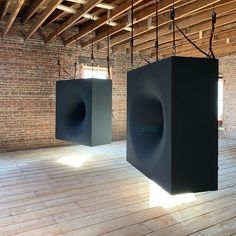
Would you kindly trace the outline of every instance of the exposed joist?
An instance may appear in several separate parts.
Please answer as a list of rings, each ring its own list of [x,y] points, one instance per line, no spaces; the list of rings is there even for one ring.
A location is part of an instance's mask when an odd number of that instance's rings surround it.
[[[17,16],[20,10],[24,3],[24,0],[17,0],[17,2],[15,4],[14,9],[13,9],[9,19],[3,31],[2,36],[3,37],[8,33]]]
[[[225,55],[229,53],[234,51],[235,53],[236,49],[235,45],[236,43],[236,36],[234,31],[234,36],[231,37],[231,43],[227,43],[226,38],[221,38],[223,39],[213,41],[213,50],[216,56],[223,55],[223,54]],[[204,57],[204,55],[202,54],[197,50],[193,48],[186,50],[179,50],[177,53],[178,56],[190,56],[197,55],[201,57]],[[209,43],[208,40],[201,40],[201,43],[197,44],[201,47],[202,51],[203,49],[206,53],[209,47]],[[171,51],[168,53],[162,54],[163,57],[167,57],[167,56],[171,55]],[[226,48],[230,48],[230,51],[228,49]],[[233,46],[235,47],[232,47]]]
[[[210,6],[211,6],[220,2],[222,0],[198,0],[193,3],[188,4],[183,6],[184,7],[180,7],[178,13],[176,10],[176,20],[183,18],[188,15]],[[129,40],[130,36],[130,34],[126,33],[125,34],[114,37],[111,41],[110,45],[113,46],[114,46],[122,42]],[[169,13],[163,13],[159,18],[159,25],[161,26],[169,23],[170,21]],[[145,25],[140,27],[136,28],[134,32],[134,36],[138,36],[146,32],[150,31],[150,29],[148,29],[146,22]]]
[[[215,48],[221,42],[225,43],[228,38],[232,38],[236,37],[236,29],[228,31],[221,31],[217,32],[217,33],[213,39],[213,48]],[[209,30],[204,33],[204,37],[201,39],[199,39],[198,34],[195,34],[188,37],[199,47],[203,49],[204,48],[208,49],[209,48],[209,44],[210,30]],[[181,53],[188,53],[189,51],[193,51],[197,50],[183,38],[177,40],[177,46],[176,51],[177,49],[177,56]],[[170,54],[171,52],[172,54],[172,42],[166,42],[160,45],[159,53],[165,57],[165,56]],[[154,53],[154,50],[152,50],[152,53]]]
[[[0,20],[4,20],[3,19],[7,13],[10,6],[10,0],[3,0],[3,1],[0,7]]]
[[[46,42],[48,42],[53,39],[58,35],[59,35],[73,25],[80,19],[84,16],[82,15],[87,13],[95,7],[98,3],[102,2],[102,0],[92,0],[85,4],[84,7],[84,11],[82,12],[78,12],[72,16],[66,21],[57,29],[46,38]]]
[[[89,26],[82,30],[78,33],[74,35],[65,41],[65,45],[68,45],[83,37],[89,33],[93,30],[95,30],[100,27],[104,25],[110,21],[114,19],[125,12],[130,9],[132,5],[132,1],[130,0],[128,1],[126,1],[118,7],[113,10],[110,15],[110,17],[105,16],[103,17],[94,24]],[[135,6],[144,0],[134,0],[134,6]]]
[[[65,5],[61,4],[60,3],[57,7],[57,9],[61,10],[67,13],[74,14],[78,11],[74,9]]]
[[[75,14],[77,11],[75,9],[65,6],[61,4],[60,3],[57,7],[57,9],[59,9],[68,13]],[[93,20],[95,21],[100,19],[101,18],[97,16],[92,14],[86,13],[87,14],[83,14],[83,17],[88,19]],[[109,21],[108,25],[109,23],[109,25],[114,27],[118,25],[119,24],[113,21]],[[130,31],[130,28],[129,27],[125,27],[124,30]]]
[[[42,26],[45,27],[52,23],[58,19],[62,17],[66,14],[66,12],[62,10],[58,9],[56,9],[45,21]],[[76,5],[75,3],[71,2],[63,2],[63,5],[68,7],[72,7]]]
[[[22,17],[22,22],[24,23],[30,19],[37,11],[46,1],[47,0],[34,0],[29,6],[25,12]]]
[[[145,19],[146,19],[154,14],[156,10],[156,8],[155,4],[144,9],[138,10],[138,11],[134,13],[134,23],[137,23]],[[94,39],[89,40],[82,44],[82,46],[83,48],[92,44],[100,41],[107,37],[107,33],[105,31],[92,38]],[[159,4],[158,9],[159,7],[159,12],[162,12],[167,9],[173,4],[173,0],[168,0],[164,1],[161,1]],[[125,18],[124,20],[124,23],[119,25],[119,26],[114,29],[111,30],[110,35],[113,35],[125,29],[129,24],[125,22]],[[181,0],[176,0],[175,4],[176,3],[181,2]]]
[[[211,10],[207,10],[207,11],[199,13],[197,13],[189,17],[184,18],[183,20],[176,24],[181,28],[184,29],[184,28],[188,28],[188,34],[192,34],[199,33],[199,31],[201,31],[206,30],[211,28]],[[236,2],[234,1],[230,3],[223,6],[219,6],[215,7],[215,9],[217,13],[217,22],[216,27],[227,24],[232,22],[232,21],[235,17],[234,15],[224,16],[224,14],[231,11],[236,8]],[[148,37],[142,36],[135,40],[135,45],[134,50],[136,51],[140,51],[145,50],[151,48],[155,46],[155,34],[153,31],[152,38]],[[160,41],[167,41],[172,40],[172,34],[168,29],[164,28],[165,29],[160,29]],[[182,36],[177,30],[176,35],[176,37],[182,37]],[[129,47],[127,43],[123,48],[124,49]],[[149,39],[146,43],[145,39],[147,38]]]
[[[113,10],[116,6],[116,4],[106,3],[100,3],[96,4],[96,7],[109,10]],[[67,1],[75,3],[83,4],[87,4],[89,2],[86,0],[65,0]]]
[[[211,19],[212,9],[206,9],[205,11],[197,12],[194,13],[184,18],[177,21],[176,22],[176,23],[179,27],[183,29],[185,28],[189,30],[189,27],[198,24],[204,21],[206,25],[208,22],[210,26]],[[221,0],[220,5],[215,6],[215,10],[217,13],[217,18],[218,18],[224,14],[231,11],[236,7],[235,3],[236,1],[234,0],[230,0],[232,1],[222,1]],[[151,30],[151,31],[144,35],[141,35],[135,39],[135,45],[139,45],[143,44],[144,48],[148,48],[148,44],[150,45],[152,40],[152,42],[154,42],[156,37],[155,30]],[[160,36],[165,36],[163,35],[169,34],[171,37],[171,33],[170,30],[166,27],[161,27],[160,29],[159,27]],[[129,47],[127,43],[126,42],[126,47],[122,47],[124,49]],[[198,30],[201,31],[201,30],[202,29]]]
[[[57,5],[58,5],[64,0],[51,0],[48,6],[47,7],[38,18],[31,30],[30,29],[26,35],[25,40],[28,40],[39,28],[51,13],[56,9]]]

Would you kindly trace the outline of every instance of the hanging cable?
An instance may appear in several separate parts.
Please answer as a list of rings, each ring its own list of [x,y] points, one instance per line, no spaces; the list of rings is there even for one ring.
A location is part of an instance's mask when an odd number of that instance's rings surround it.
[[[172,51],[174,56],[176,53],[176,42],[175,27],[175,13],[174,0],[173,0],[173,4],[170,10],[170,18],[172,21],[173,38],[173,40]]]
[[[92,70],[92,77],[94,73],[94,42],[92,42],[92,46],[91,47],[92,51],[91,52],[91,56]],[[92,33],[94,29],[94,15],[92,18],[93,23],[92,21]]]
[[[60,50],[58,47],[58,61],[57,59],[58,70],[59,80],[61,77],[61,73],[60,60]]]
[[[201,49],[193,42],[186,36],[188,35],[184,35],[186,34],[176,25],[176,27],[181,34],[183,35],[186,40],[190,43],[198,50],[203,54],[208,57],[211,58],[210,55],[205,52]]]
[[[158,0],[156,0],[156,40],[155,44],[156,52],[156,61],[160,60],[159,59],[159,43],[158,39],[159,41],[158,28],[159,21],[158,17],[159,19],[158,14]]]
[[[74,67],[74,79],[76,79],[77,75],[77,62],[75,60]]]
[[[131,65],[133,69],[134,63],[134,0],[132,0],[131,16],[131,26],[132,24],[131,29],[131,37],[130,41],[131,53]]]
[[[107,60],[108,74],[109,79],[111,79],[110,66],[110,31],[109,22],[107,25]]]
[[[107,25],[107,61],[108,75],[108,79],[111,79],[110,62],[110,24],[109,26],[110,22],[108,22]],[[108,19],[110,16],[110,12],[108,9]]]
[[[211,34],[209,42],[209,53],[212,58],[215,59],[215,57],[212,47],[212,43],[215,30],[215,26],[217,18],[217,15],[214,9],[213,8],[212,17],[212,27]]]
[[[62,66],[60,56],[59,49],[58,51],[58,59],[57,63],[59,70],[59,79],[61,76],[61,70],[65,72],[72,80],[73,78],[73,76]]]

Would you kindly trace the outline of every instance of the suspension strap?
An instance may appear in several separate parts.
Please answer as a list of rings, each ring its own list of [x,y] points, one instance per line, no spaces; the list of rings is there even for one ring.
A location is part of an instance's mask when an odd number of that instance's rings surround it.
[[[63,70],[72,80],[73,78],[73,77],[62,65],[60,61],[61,60],[58,60],[58,64],[60,71],[62,68],[62,72]]]
[[[131,65],[133,69],[134,63],[134,0],[132,0],[131,16],[131,25],[132,23],[131,29],[132,27],[131,32],[130,46],[131,48]]]
[[[109,79],[111,79],[110,62],[110,24],[109,26],[110,22],[108,22],[107,25],[107,61],[108,75]],[[110,17],[110,11],[108,11],[108,17]]]
[[[212,48],[212,44],[213,38],[215,31],[215,26],[217,19],[217,15],[215,11],[214,10],[213,8],[212,17],[212,27],[211,34],[209,42],[209,53],[211,57],[211,58],[215,59],[215,56]]]
[[[176,27],[178,30],[190,44],[191,44],[199,51],[206,56],[206,57],[211,58],[210,55],[205,52],[200,48],[192,41],[191,41],[187,35],[176,25]]]
[[[158,0],[156,0],[156,40],[155,44],[156,52],[156,61],[160,60],[159,59],[159,43],[158,39],[159,41],[158,28],[159,21],[158,17],[159,19],[158,14]]]
[[[174,56],[176,53],[176,42],[175,27],[175,13],[174,0],[173,0],[173,4],[170,10],[170,18],[172,21],[173,38],[173,40],[172,51]]]
[[[58,47],[58,61],[57,59],[58,70],[59,80],[61,77],[61,73],[60,60],[60,52]]]
[[[77,61],[75,61],[74,66],[74,79],[76,79],[77,75]]]
[[[94,68],[94,44],[92,41],[92,46],[91,47],[92,51],[91,52],[91,56],[92,70],[92,74],[93,76]],[[94,15],[92,18],[93,23],[92,21],[92,33],[94,30]]]
[[[109,79],[111,79],[110,68],[110,27],[108,23],[107,25],[107,60],[108,74]]]

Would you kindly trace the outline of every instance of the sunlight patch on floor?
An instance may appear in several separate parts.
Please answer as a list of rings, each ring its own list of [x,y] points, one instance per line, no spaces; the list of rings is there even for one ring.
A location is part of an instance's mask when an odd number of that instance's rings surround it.
[[[154,182],[150,180],[149,185],[149,203],[150,207],[155,207],[159,206],[164,208],[166,209],[170,208],[186,203],[192,202],[196,200],[196,198],[194,194],[192,193],[180,194],[176,195],[172,195],[167,192],[162,188]]]
[[[63,157],[56,161],[59,163],[71,166],[71,167],[78,168],[84,165],[87,160],[88,162],[88,159],[92,156],[89,154],[79,154],[75,155],[72,155]]]

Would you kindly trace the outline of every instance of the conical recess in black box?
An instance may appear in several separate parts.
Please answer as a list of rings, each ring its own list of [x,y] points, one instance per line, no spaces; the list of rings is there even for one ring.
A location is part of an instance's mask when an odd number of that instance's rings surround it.
[[[56,138],[62,140],[89,146],[93,146],[111,143],[112,135],[112,80],[92,79],[78,79],[76,80],[67,80],[57,81],[56,86]]]
[[[128,100],[127,123],[127,158],[128,162],[171,194],[217,190],[218,186],[218,138],[217,115],[217,92],[218,70],[218,60],[203,58],[171,57],[128,72]]]

